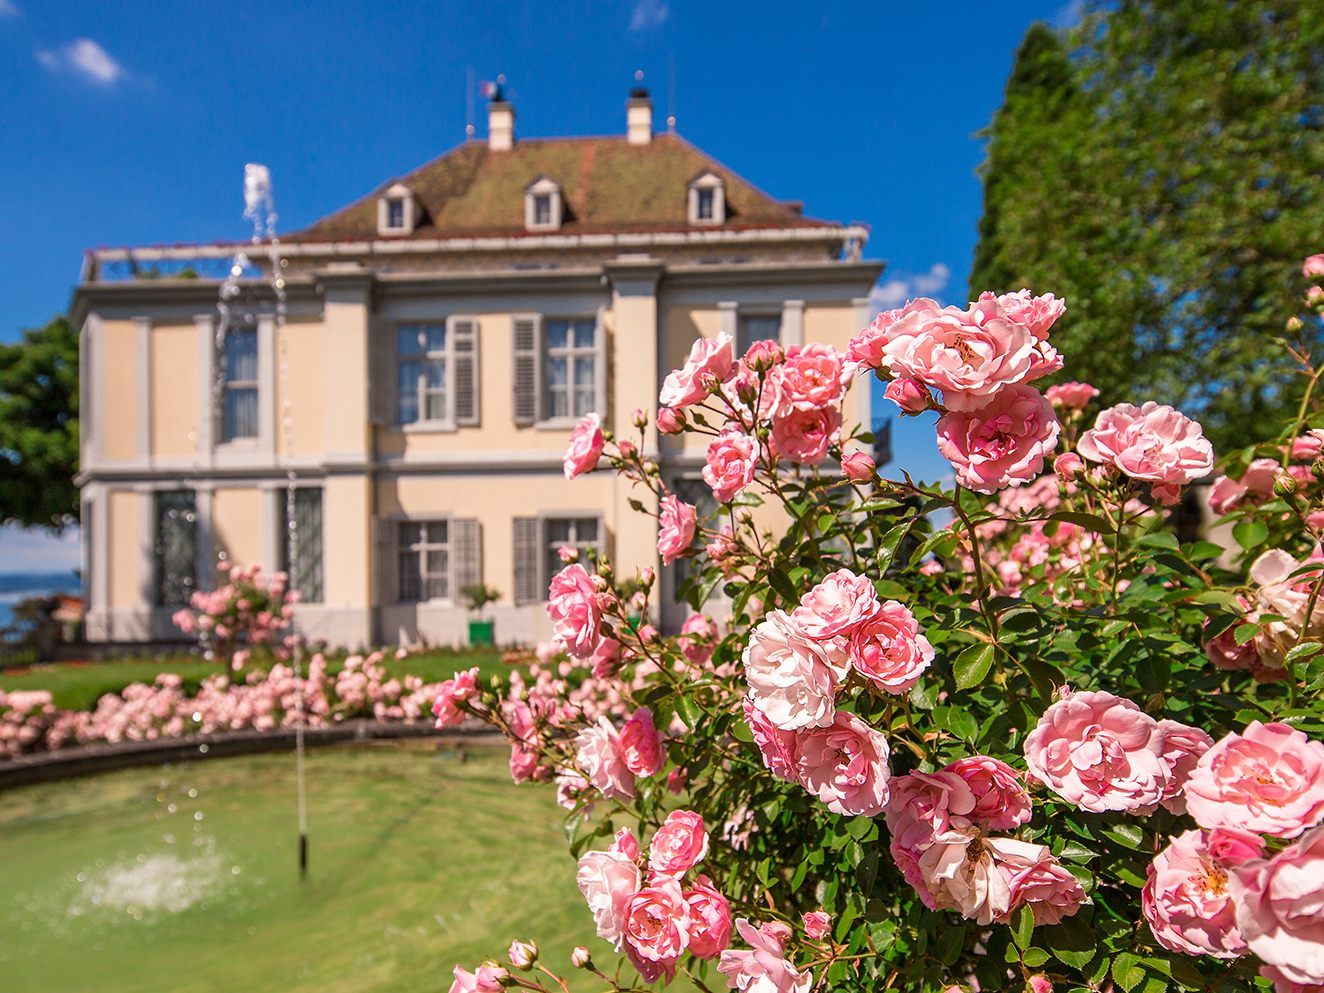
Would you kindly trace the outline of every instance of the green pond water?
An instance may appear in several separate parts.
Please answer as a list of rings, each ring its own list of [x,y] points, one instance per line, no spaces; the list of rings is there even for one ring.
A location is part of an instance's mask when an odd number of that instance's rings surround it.
[[[447,991],[454,963],[472,967],[485,956],[502,956],[512,937],[537,940],[546,961],[563,972],[572,946],[584,942],[609,961],[607,945],[590,938],[593,923],[581,900],[551,789],[510,783],[504,749],[480,747],[461,754],[429,744],[390,743],[314,749],[307,760],[312,873],[305,883],[297,878],[294,760],[287,754],[195,762],[124,771],[0,792],[0,988],[10,993],[249,991]]]

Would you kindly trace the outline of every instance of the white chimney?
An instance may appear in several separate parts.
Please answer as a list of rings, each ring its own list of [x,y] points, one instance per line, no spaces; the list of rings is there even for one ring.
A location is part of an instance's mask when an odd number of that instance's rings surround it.
[[[512,104],[504,100],[493,99],[489,104],[489,148],[494,151],[507,151],[513,148],[515,111]]]
[[[636,88],[627,102],[627,140],[630,145],[648,145],[652,137],[652,104],[647,91],[642,88]]]

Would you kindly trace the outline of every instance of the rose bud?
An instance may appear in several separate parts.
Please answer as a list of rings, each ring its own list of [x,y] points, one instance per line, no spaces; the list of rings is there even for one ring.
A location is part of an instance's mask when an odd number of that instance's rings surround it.
[[[516,940],[511,943],[508,952],[508,957],[512,965],[520,969],[529,969],[538,956],[538,950],[536,944],[532,942],[524,942]]]
[[[680,433],[686,425],[685,416],[682,412],[669,407],[661,407],[657,415],[657,427],[661,433],[670,435]]]
[[[841,467],[844,475],[853,482],[862,483],[870,482],[874,477],[876,466],[875,460],[863,451],[855,451],[844,457],[841,461]]]
[[[583,946],[576,946],[571,953],[570,959],[573,966],[577,968],[588,968],[591,964],[591,955],[588,949]]]

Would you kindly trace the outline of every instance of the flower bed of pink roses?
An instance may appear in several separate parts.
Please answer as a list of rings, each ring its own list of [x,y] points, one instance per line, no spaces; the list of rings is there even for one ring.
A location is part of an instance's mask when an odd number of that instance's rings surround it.
[[[548,592],[555,651],[587,668],[617,705],[597,712],[516,688],[503,699],[479,686],[472,670],[442,684],[433,708],[441,727],[477,716],[509,736],[513,778],[556,782],[595,938],[550,966],[527,936],[473,970],[457,965],[451,993],[565,989],[561,964],[590,971],[611,990],[687,976],[695,986],[767,993],[829,989],[1098,991],[1229,990],[1324,991],[1324,650],[1319,596],[1324,586],[1324,417],[1316,390],[1324,292],[1313,287],[1285,328],[1283,388],[1301,397],[1300,414],[1269,442],[1226,455],[1210,501],[1237,546],[1178,539],[1173,513],[1214,470],[1215,456],[1197,421],[1154,399],[1101,398],[1088,383],[1041,381],[1070,367],[1050,339],[1068,309],[1050,294],[985,294],[962,309],[920,299],[878,316],[847,349],[758,342],[740,357],[725,334],[696,341],[685,364],[666,376],[656,412],[634,411],[632,435],[616,437],[592,414],[576,427],[564,460],[566,477],[607,469],[634,486],[636,511],[656,517],[662,568],[689,560],[679,591],[693,613],[675,637],[630,621],[661,595],[652,567],[622,581],[610,560],[569,551]],[[955,488],[884,478],[870,457],[870,437],[845,417],[847,387],[876,374],[903,417],[936,411],[936,446],[952,465]],[[719,509],[709,516],[679,497],[653,460],[659,434],[706,437],[704,476]],[[1306,280],[1324,271],[1324,256],[1303,267]]]

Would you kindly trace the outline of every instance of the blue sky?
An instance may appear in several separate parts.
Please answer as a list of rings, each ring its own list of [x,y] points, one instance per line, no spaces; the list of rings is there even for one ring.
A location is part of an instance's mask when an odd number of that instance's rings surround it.
[[[298,228],[464,140],[467,69],[480,80],[506,74],[523,136],[618,133],[624,129],[624,100],[636,69],[643,70],[661,120],[668,110],[668,65],[674,63],[677,129],[691,141],[775,196],[803,200],[810,215],[871,225],[867,256],[889,262],[876,296],[890,305],[917,293],[963,303],[981,203],[978,132],[997,107],[1016,46],[1032,20],[1060,23],[1073,15],[1068,0],[927,4],[582,0],[576,3],[488,0],[482,4],[377,2],[98,3],[0,0],[0,341],[63,310],[88,246],[243,238],[241,183],[244,162],[257,160],[271,167],[283,230]],[[70,543],[48,546],[0,532],[0,572],[69,562]],[[900,464],[922,476],[942,472],[928,423],[909,421],[894,436]]]

